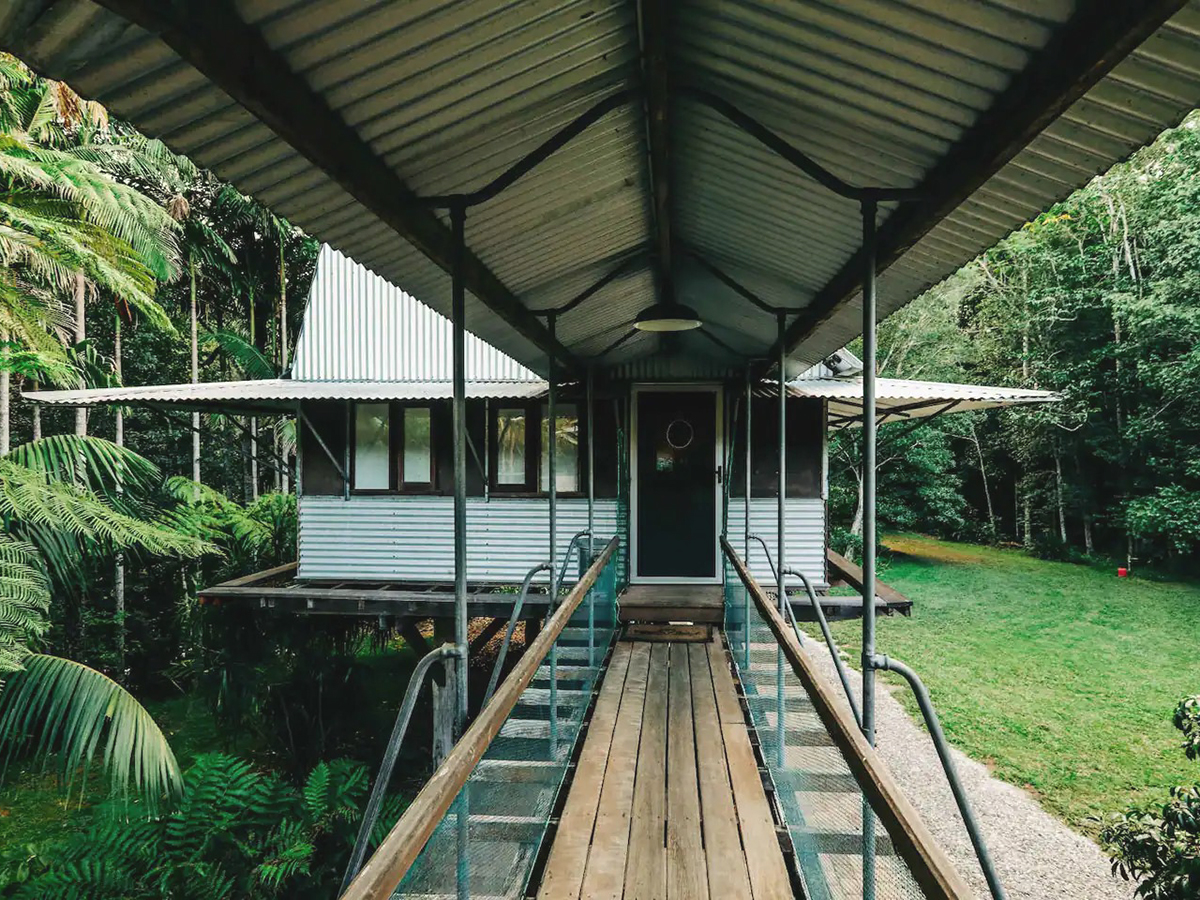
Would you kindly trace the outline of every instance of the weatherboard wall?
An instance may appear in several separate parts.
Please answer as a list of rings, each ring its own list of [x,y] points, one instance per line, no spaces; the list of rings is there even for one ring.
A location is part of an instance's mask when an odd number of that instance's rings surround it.
[[[305,496],[299,503],[299,574],[300,579],[380,581],[452,581],[454,577],[453,525],[453,497],[357,496],[347,500],[333,497]],[[549,559],[548,501],[535,498],[469,498],[467,505],[467,578],[474,582],[519,582],[532,566]],[[582,499],[560,499],[558,503],[558,541],[560,558],[572,536],[587,527],[587,501]],[[625,529],[619,523],[618,500],[610,499],[595,502],[595,535],[603,542]]]

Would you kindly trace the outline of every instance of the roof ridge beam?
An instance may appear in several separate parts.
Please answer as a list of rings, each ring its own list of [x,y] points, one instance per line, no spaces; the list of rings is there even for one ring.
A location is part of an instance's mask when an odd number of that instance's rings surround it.
[[[323,172],[448,275],[452,269],[454,242],[450,228],[431,211],[414,207],[415,195],[399,175],[370,149],[369,145],[272,49],[258,29],[241,20],[229,0],[195,4],[162,0],[95,0],[99,4],[160,38],[174,51]],[[464,247],[463,272],[465,288],[515,330],[549,356],[574,369],[578,361],[480,258]]]
[[[647,135],[655,230],[660,302],[671,303],[675,301],[672,271],[671,174],[669,147],[670,125],[669,117],[670,97],[668,68],[669,0],[639,0]]]

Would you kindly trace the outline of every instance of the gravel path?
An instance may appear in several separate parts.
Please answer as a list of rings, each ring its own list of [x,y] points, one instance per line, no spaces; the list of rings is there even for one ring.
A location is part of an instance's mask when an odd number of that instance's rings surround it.
[[[954,760],[1010,900],[1059,900],[1130,900],[1134,895],[1131,885],[1111,875],[1109,860],[1098,846],[1044,810],[1033,797],[1020,788],[992,777],[986,767],[952,747]],[[990,896],[929,735],[884,687],[877,700],[877,730],[879,749],[901,786],[952,861],[981,899]],[[841,693],[834,666],[822,641],[804,641],[832,685]],[[860,677],[856,672],[851,680],[857,694]]]

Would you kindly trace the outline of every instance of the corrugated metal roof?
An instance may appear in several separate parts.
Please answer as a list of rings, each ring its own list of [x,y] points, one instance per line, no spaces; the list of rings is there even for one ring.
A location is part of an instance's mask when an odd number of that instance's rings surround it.
[[[1017,405],[1057,402],[1062,396],[1050,391],[900,379],[878,378],[876,382],[877,415],[880,422],[917,419],[941,413],[998,408]],[[819,373],[823,366],[817,366],[810,372],[788,382],[788,396],[827,400],[831,427],[861,424],[862,408],[863,383],[861,376],[828,377]],[[755,388],[755,396],[768,397],[778,396],[777,383],[765,382]]]
[[[259,29],[270,46],[418,194],[478,188],[594,101],[641,82],[637,3],[628,0],[548,0],[535,4],[498,0],[234,0],[239,15]],[[669,76],[717,92],[846,179],[858,184],[909,186],[920,182],[1081,7],[1073,0],[981,0],[969,3],[900,0],[799,0],[784,5],[756,0],[678,0],[670,5]],[[0,6],[0,44],[214,171],[443,314],[449,309],[449,280],[435,264],[155,37],[89,0],[12,0]],[[1193,0],[896,261],[880,279],[879,315],[887,314],[1200,105],[1200,0]],[[682,97],[671,108],[672,205],[675,234],[771,303],[796,307],[811,299],[858,248],[859,228],[855,205],[830,195],[712,112]],[[639,99],[608,114],[558,155],[468,217],[466,233],[470,248],[531,309],[563,304],[625,253],[653,245],[644,110]],[[725,369],[763,355],[775,335],[773,319],[681,259],[675,289],[735,352],[693,335],[676,345],[670,371]],[[651,262],[640,266],[560,321],[560,340],[584,357],[610,344],[654,295]],[[538,372],[546,372],[544,354],[472,295],[466,298],[471,332]],[[837,308],[792,355],[801,364],[814,364],[860,333],[859,304],[853,300]],[[622,369],[662,355],[659,338],[638,338],[604,361]],[[1092,5],[1095,17],[1110,15],[1105,4]]]
[[[291,377],[300,380],[379,381],[448,381],[452,376],[452,323],[393,284],[325,244],[321,249],[296,348]],[[538,375],[472,334],[466,336],[466,379],[473,381],[541,381]]]
[[[23,397],[51,406],[86,407],[107,405],[160,406],[206,409],[211,411],[293,409],[298,401],[335,400],[443,400],[452,398],[451,381],[421,380],[395,381],[302,381],[286,379],[265,380],[71,390],[23,392]],[[542,396],[547,391],[547,383],[540,380],[474,380],[466,383],[466,397],[474,398],[532,399]]]

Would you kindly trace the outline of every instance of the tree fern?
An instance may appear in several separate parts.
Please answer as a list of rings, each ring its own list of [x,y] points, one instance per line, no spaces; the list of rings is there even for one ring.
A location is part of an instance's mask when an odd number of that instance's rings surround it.
[[[115,792],[126,793],[134,785],[141,787],[149,798],[178,794],[182,777],[167,739],[148,712],[125,689],[101,673],[82,664],[62,658],[33,654],[23,660],[23,669],[11,675],[0,696],[0,744],[13,749],[31,745],[40,756],[58,755],[69,780],[80,767],[88,768],[100,748],[105,768]]]

